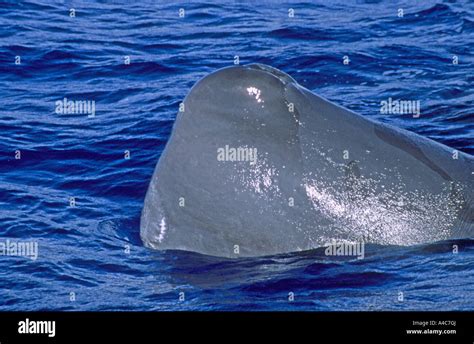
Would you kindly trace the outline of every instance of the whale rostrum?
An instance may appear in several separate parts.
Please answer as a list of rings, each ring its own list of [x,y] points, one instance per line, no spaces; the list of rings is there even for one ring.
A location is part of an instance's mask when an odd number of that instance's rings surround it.
[[[460,152],[414,133],[372,120],[331,103],[301,86],[287,74],[266,65],[252,64],[221,69],[201,79],[187,95],[177,116],[171,136],[156,167],[148,189],[141,217],[140,234],[145,245],[155,249],[176,249],[223,257],[258,256],[312,249],[326,245],[329,241],[367,242],[385,245],[411,245],[450,239],[472,237],[474,232],[474,157]]]

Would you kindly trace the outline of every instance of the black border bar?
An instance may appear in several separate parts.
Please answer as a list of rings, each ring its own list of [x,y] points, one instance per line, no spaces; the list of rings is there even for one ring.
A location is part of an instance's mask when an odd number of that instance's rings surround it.
[[[264,343],[275,340],[281,341],[288,337],[293,344],[302,341],[338,343],[342,341],[353,343],[370,340],[381,343],[395,340],[404,343],[474,343],[474,312],[468,312],[0,312],[0,343],[67,343],[80,341],[91,342],[101,338],[109,343],[131,341],[162,342],[181,341],[187,337],[193,341],[217,338],[220,342],[235,341],[255,342],[263,335],[260,340]],[[19,323],[26,320],[33,321],[55,321],[55,337],[49,337],[47,333],[39,334],[18,334]]]

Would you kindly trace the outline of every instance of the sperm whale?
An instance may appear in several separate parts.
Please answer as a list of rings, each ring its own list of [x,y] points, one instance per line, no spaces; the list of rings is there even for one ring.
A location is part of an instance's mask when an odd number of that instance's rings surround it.
[[[181,105],[169,140],[157,164],[147,192],[141,217],[140,230],[141,239],[146,246],[162,250],[170,249],[192,251],[213,256],[232,257],[261,256],[318,248],[333,240],[368,242],[384,245],[412,245],[450,239],[472,237],[474,232],[474,157],[414,133],[372,120],[341,107],[309,91],[284,72],[266,65],[253,64],[224,68],[208,75],[195,84]]]

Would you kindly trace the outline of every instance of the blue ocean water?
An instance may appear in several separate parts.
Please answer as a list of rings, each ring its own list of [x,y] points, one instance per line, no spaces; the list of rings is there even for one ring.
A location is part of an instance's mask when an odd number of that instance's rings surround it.
[[[159,252],[144,248],[139,236],[140,211],[153,170],[169,137],[179,104],[195,82],[212,71],[233,64],[237,55],[241,64],[260,62],[285,71],[306,88],[363,115],[410,130],[472,155],[474,151],[474,72],[474,3],[467,1],[408,1],[395,3],[379,1],[253,2],[184,2],[171,5],[166,1],[109,2],[105,1],[0,1],[0,240],[30,240],[38,243],[38,259],[0,255],[0,310],[424,310],[474,310],[474,239],[409,247],[366,246],[365,259],[336,259],[325,256],[323,249],[268,257],[231,260],[178,251]],[[421,100],[421,116],[380,114],[380,102],[389,98]],[[55,102],[64,98],[96,101],[96,114],[92,119],[85,115],[57,115]],[[344,55],[349,57],[350,64],[343,64]],[[459,253],[453,254],[453,245],[458,245]],[[124,159],[125,150],[130,152],[130,159]]]

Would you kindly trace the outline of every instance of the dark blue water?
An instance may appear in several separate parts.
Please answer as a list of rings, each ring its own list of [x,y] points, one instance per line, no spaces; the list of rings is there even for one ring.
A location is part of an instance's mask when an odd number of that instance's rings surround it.
[[[268,2],[259,6],[255,1],[211,5],[195,2],[170,5],[165,1],[92,2],[80,1],[0,1],[0,239],[38,241],[38,260],[15,256],[0,256],[0,310],[474,310],[474,239],[412,247],[367,246],[365,260],[328,258],[322,250],[260,258],[228,260],[184,252],[157,252],[143,247],[139,234],[139,219],[144,197],[155,165],[169,137],[180,102],[195,82],[212,71],[233,64],[237,54],[241,64],[258,62],[268,64],[285,71],[310,90],[363,115],[410,130],[467,153],[474,154],[474,6],[473,2],[408,1],[397,4],[376,1],[295,3]],[[421,116],[380,114],[380,101],[390,97],[421,101]],[[96,101],[96,116],[55,114],[55,102],[64,98]],[[185,18],[179,18],[179,8],[185,8]],[[452,254],[453,245],[459,245],[459,254]],[[347,66],[342,63],[345,54],[351,60]],[[288,16],[289,7],[295,10],[294,18]],[[404,10],[404,17],[397,17],[399,7]],[[70,207],[70,198],[75,197],[76,207]],[[21,151],[21,159],[15,159],[15,151]],[[288,293],[294,293],[294,301],[288,301]],[[125,64],[124,56],[130,56],[130,65]],[[130,151],[130,159],[123,158],[126,150]],[[458,64],[453,64],[453,55],[458,56]],[[14,64],[17,55],[22,63]]]

